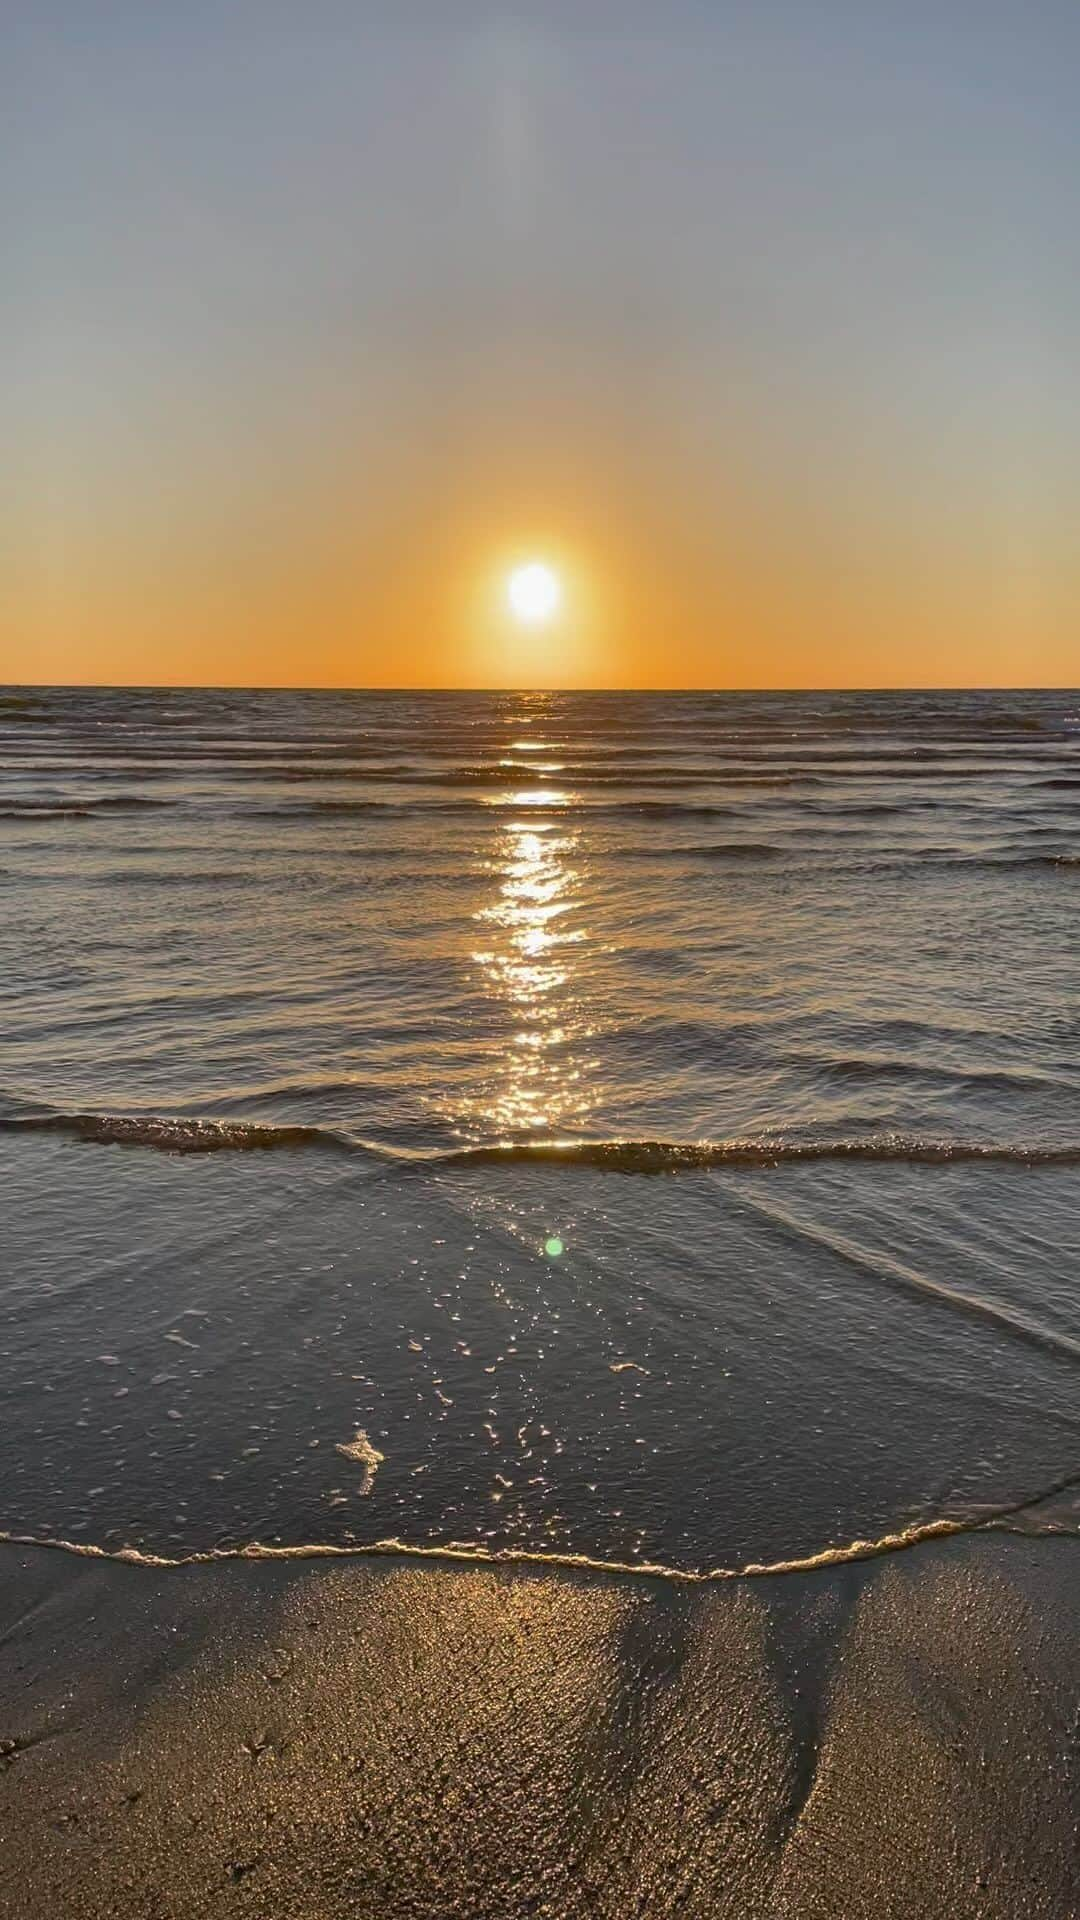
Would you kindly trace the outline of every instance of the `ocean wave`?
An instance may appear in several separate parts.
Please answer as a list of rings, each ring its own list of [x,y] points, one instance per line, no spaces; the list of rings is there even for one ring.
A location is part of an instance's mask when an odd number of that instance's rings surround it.
[[[1080,853],[960,853],[947,846],[914,844],[909,848],[893,845],[859,850],[847,837],[829,833],[830,815],[816,817],[812,837],[804,828],[776,821],[777,830],[788,835],[787,841],[759,842],[677,843],[606,846],[604,859],[639,863],[736,858],[751,854],[760,859],[797,858],[804,868],[827,874],[917,874],[920,870],[929,873],[1005,873],[1029,868],[1067,870],[1080,866]],[[725,810],[738,819],[747,819],[747,810],[740,806]],[[573,809],[560,809],[561,820],[573,815]]]
[[[573,1139],[486,1143],[445,1151],[437,1157],[445,1165],[552,1163],[626,1173],[672,1173],[720,1167],[769,1168],[785,1164],[830,1161],[940,1165],[962,1162],[1003,1162],[1023,1165],[1080,1166],[1080,1142],[1058,1145],[1012,1144],[891,1134],[870,1138],[795,1139],[741,1138],[701,1142],[683,1142],[658,1139],[579,1140]]]
[[[327,815],[348,815],[372,813],[397,814],[413,810],[408,802],[345,798],[326,798],[302,802],[259,805],[245,810],[247,817],[281,819],[279,820],[316,818]]]
[[[769,859],[783,856],[784,848],[770,842],[720,842],[685,850],[693,853],[695,857],[713,859],[727,859],[748,858]]]
[[[139,1147],[179,1154],[262,1151],[318,1146],[349,1149],[355,1144],[332,1130],[313,1126],[264,1124],[194,1118],[175,1118],[87,1112],[38,1111],[0,1114],[0,1131],[62,1134],[91,1144]]]
[[[998,778],[1003,771],[1028,774],[1033,785],[1078,785],[1077,779],[1052,780],[1042,770],[1059,766],[1059,760],[1033,756],[1030,749],[992,756],[977,748],[893,749],[871,745],[864,748],[791,750],[789,742],[763,748],[748,748],[721,742],[709,753],[709,744],[661,741],[652,747],[586,747],[575,737],[542,745],[533,753],[494,741],[489,761],[462,761],[444,744],[418,740],[411,758],[386,759],[377,746],[310,747],[304,759],[283,760],[272,753],[227,749],[228,777],[299,785],[323,781],[452,787],[497,787],[519,776],[577,784],[687,787],[715,782],[758,784],[784,776],[860,783],[868,779],[915,779]],[[178,756],[177,764],[214,764],[201,755]]]
[[[1040,1089],[1071,1086],[1070,1080],[1052,1072],[1003,1067],[969,1066],[876,1054],[843,1054],[816,1049],[791,1049],[781,1055],[783,1063],[798,1068],[806,1068],[838,1080],[870,1081],[884,1079],[948,1086],[971,1084],[987,1091],[1011,1092],[1016,1089]]]
[[[0,817],[11,818],[92,817],[96,815],[168,807],[176,803],[160,797],[131,793],[123,794],[74,796],[69,798],[13,800],[6,800],[0,808]]]
[[[86,806],[64,805],[43,804],[11,805],[0,807],[0,818],[8,820],[30,820],[60,818],[92,818],[92,810]]]
[[[236,1153],[321,1148],[360,1154],[404,1171],[507,1165],[553,1165],[629,1174],[679,1173],[719,1168],[767,1169],[788,1164],[828,1162],[903,1163],[928,1166],[970,1162],[1062,1167],[1080,1165],[1080,1143],[1001,1142],[896,1133],[815,1138],[753,1136],[697,1141],[650,1138],[583,1138],[578,1136],[481,1141],[447,1148],[397,1148],[364,1140],[346,1127],[52,1109],[21,1104],[0,1113],[0,1132],[60,1134],[91,1144],[139,1147],[176,1154]]]
[[[1068,869],[1080,865],[1080,854],[1069,851],[1029,851],[1018,849],[994,854],[975,856],[954,856],[951,861],[953,865],[991,869]],[[1033,826],[1028,830],[1033,836],[1047,830]]]
[[[730,841],[682,846],[652,847],[629,850],[640,858],[664,858],[720,860],[735,859],[770,859],[783,857],[786,849],[772,842]]]

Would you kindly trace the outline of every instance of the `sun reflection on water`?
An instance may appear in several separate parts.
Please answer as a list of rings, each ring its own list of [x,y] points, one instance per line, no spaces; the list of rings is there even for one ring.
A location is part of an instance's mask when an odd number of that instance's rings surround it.
[[[500,794],[494,794],[487,798],[486,804],[493,807],[512,806],[518,808],[536,808],[542,810],[550,808],[563,808],[569,805],[572,797],[570,793],[559,789],[541,788],[518,790]]]
[[[514,1137],[580,1126],[592,1105],[587,1064],[574,1048],[589,1033],[583,990],[583,959],[589,936],[579,920],[582,904],[582,834],[542,820],[512,820],[499,830],[494,867],[496,896],[473,916],[491,940],[471,955],[481,973],[485,990],[504,1013],[505,1037],[500,1041],[493,1072],[485,1076],[484,1131]],[[504,796],[503,804],[541,808],[565,806],[571,796],[551,788]]]

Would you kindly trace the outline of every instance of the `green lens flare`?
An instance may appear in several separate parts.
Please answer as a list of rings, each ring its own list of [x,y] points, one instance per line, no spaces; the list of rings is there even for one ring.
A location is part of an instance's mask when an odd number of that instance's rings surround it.
[[[557,1236],[551,1236],[545,1240],[544,1247],[546,1253],[553,1258],[557,1258],[561,1256],[564,1250],[563,1240]]]

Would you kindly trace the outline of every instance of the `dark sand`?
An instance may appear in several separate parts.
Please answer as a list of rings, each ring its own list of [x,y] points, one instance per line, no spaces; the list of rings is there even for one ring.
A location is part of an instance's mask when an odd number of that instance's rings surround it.
[[[159,1571],[36,1548],[0,1548],[0,1911],[16,1920],[114,1915],[176,1920],[231,1913],[295,1920],[470,1916],[905,1916],[1074,1916],[1080,1909],[1077,1837],[1080,1716],[1079,1547],[1072,1541],[975,1534],[847,1566],[705,1586],[545,1569],[478,1568],[414,1559],[240,1562]]]

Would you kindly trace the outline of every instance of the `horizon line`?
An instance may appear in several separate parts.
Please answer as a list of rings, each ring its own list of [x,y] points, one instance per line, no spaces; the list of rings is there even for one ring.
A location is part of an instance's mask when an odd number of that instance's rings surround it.
[[[423,694],[472,695],[534,694],[644,696],[686,694],[772,696],[790,694],[821,694],[1052,693],[1080,696],[1080,685],[1048,683],[986,683],[954,682],[933,684],[849,684],[762,686],[717,686],[701,684],[642,686],[596,685],[541,686],[531,682],[503,686],[387,685],[329,683],[180,682],[0,681],[0,692],[239,692],[380,694],[394,696]]]

